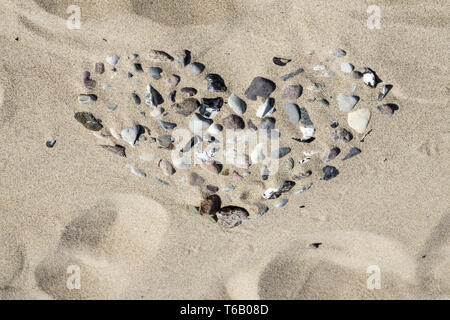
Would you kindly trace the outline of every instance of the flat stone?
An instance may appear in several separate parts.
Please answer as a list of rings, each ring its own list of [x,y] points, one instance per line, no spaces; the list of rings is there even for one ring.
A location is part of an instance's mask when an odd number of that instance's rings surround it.
[[[121,135],[122,139],[128,143],[132,146],[134,145],[138,137],[139,133],[139,127],[137,126],[133,126],[135,127],[125,128],[121,131]]]
[[[382,101],[384,98],[389,92],[392,88],[393,86],[389,84],[385,85],[383,85],[380,87],[380,91],[378,95],[378,101]]]
[[[192,114],[200,105],[199,101],[197,99],[193,98],[188,98],[184,100],[183,101],[183,102],[175,104],[174,107],[176,112],[186,117]]]
[[[197,94],[197,90],[195,88],[191,87],[184,87],[180,89],[181,93],[188,97],[191,97],[196,95]]]
[[[194,113],[191,118],[189,123],[189,127],[192,132],[199,135],[201,134],[203,130],[207,129],[213,122],[213,120],[209,119],[208,119],[197,113]]]
[[[348,63],[341,63],[341,71],[345,73],[350,73],[354,70],[354,66],[352,64]]]
[[[315,128],[311,127],[305,127],[301,126],[300,129],[302,133],[303,137],[302,138],[302,142],[306,142],[313,138],[315,133]]]
[[[285,180],[280,187],[276,188],[270,188],[265,191],[263,195],[263,198],[270,200],[276,199],[280,197],[283,193],[287,193],[297,184],[293,181]]]
[[[335,141],[342,144],[346,144],[347,143],[353,139],[353,135],[347,130],[344,128],[340,128],[336,130],[334,130],[331,134],[331,138]]]
[[[208,119],[210,119],[214,118],[221,109],[223,105],[223,99],[222,97],[219,97],[215,98],[201,98],[200,114],[204,117]]]
[[[240,116],[232,114],[223,119],[223,123],[224,127],[230,130],[237,131],[237,130],[241,130],[245,128],[245,123],[243,119]]]
[[[255,77],[248,88],[245,93],[245,95],[249,100],[256,101],[258,96],[259,97],[266,98],[270,96],[270,95],[276,88],[276,84],[272,81],[268,79],[260,77]]]
[[[273,206],[276,208],[281,208],[285,206],[286,204],[287,206],[288,200],[289,199],[284,199],[280,201]]]
[[[339,94],[337,98],[338,105],[340,110],[344,112],[348,112],[351,111],[358,102],[359,101],[359,97],[355,96],[350,96],[343,94]]]
[[[227,88],[223,79],[220,75],[216,74],[210,74],[206,75],[205,79],[207,82],[207,90],[210,92],[226,92]]]
[[[274,113],[275,111],[275,106],[274,108],[275,103],[275,99],[273,98],[269,98],[257,109],[256,116],[260,118],[263,118]]]
[[[161,78],[161,74],[163,71],[163,69],[159,67],[150,67],[149,66],[148,71],[152,77],[156,80],[162,79]]]
[[[238,226],[248,219],[249,214],[247,210],[243,208],[234,206],[228,206],[220,209],[220,210],[216,215],[218,220],[218,224],[227,229],[230,229]]]
[[[195,76],[198,76],[204,71],[205,67],[202,63],[196,62],[194,62],[190,64],[189,67],[191,74]]]
[[[204,184],[205,183],[205,179],[198,174],[194,172],[193,172],[188,176],[188,180],[189,185],[196,186],[200,186]]]
[[[315,71],[322,71],[326,69],[326,66],[324,65],[316,65],[318,66],[314,66],[313,69]]]
[[[375,88],[380,81],[381,83],[381,81],[378,77],[374,71],[369,68],[365,68],[363,74],[363,80],[365,84],[372,88]]]
[[[157,137],[157,141],[158,143],[162,148],[169,149],[171,145],[172,145],[175,140],[174,139],[171,135],[165,134],[166,135],[161,135]]]
[[[166,85],[169,89],[175,88],[178,84],[179,83],[181,78],[178,75],[172,74],[168,76],[165,81]]]
[[[245,102],[235,94],[233,92],[228,99],[228,104],[235,114],[242,115],[246,112],[247,106]]]
[[[113,66],[117,65],[118,61],[119,63],[120,57],[116,55],[112,56],[110,56],[106,57],[106,62],[111,65]]]
[[[74,116],[76,120],[82,124],[83,126],[89,130],[94,131],[100,131],[103,127],[102,123],[101,125],[101,120],[95,118],[93,114],[88,112],[76,112]]]
[[[329,162],[336,158],[340,153],[342,151],[337,147],[332,147],[327,153],[323,160],[325,162]]]
[[[89,77],[91,76],[91,75],[89,71],[85,71],[83,74],[83,78],[82,76],[84,86],[88,89],[95,89],[97,85],[97,82]]]
[[[279,65],[277,66],[281,66],[283,67],[287,65],[287,63],[291,62],[293,60],[289,59],[277,57],[274,57],[272,60],[274,64]]]
[[[361,153],[361,150],[360,149],[356,147],[352,147],[348,153],[343,159],[344,160],[350,159],[351,158]]]
[[[209,161],[202,162],[200,165],[201,168],[214,174],[219,174],[221,171],[223,167],[223,165],[218,162],[214,160],[207,160]]]
[[[147,176],[146,173],[140,170],[136,169],[134,165],[130,163],[128,163],[127,165],[126,163],[126,168],[130,169],[131,173],[132,173],[137,176],[141,178],[145,178]]]
[[[366,108],[362,108],[355,111],[348,113],[348,124],[352,129],[361,134],[365,132],[371,116],[370,110]]]
[[[324,166],[322,170],[324,175],[323,180],[329,180],[334,178],[339,174],[339,170],[336,167],[332,166]]]
[[[282,100],[283,99],[292,100],[296,100],[301,96],[302,92],[303,89],[301,85],[288,85],[283,91],[281,95]]]
[[[286,103],[285,106],[286,113],[288,114],[290,121],[293,125],[295,125],[300,121],[301,115],[299,107],[296,104],[292,103]]]
[[[394,110],[390,104],[384,104],[377,107],[377,108],[380,112],[382,114],[386,115],[386,117],[391,117],[394,112]]]

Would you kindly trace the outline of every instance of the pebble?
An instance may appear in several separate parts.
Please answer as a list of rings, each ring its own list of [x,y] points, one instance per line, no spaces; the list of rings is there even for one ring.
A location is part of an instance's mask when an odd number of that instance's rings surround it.
[[[177,91],[176,90],[172,90],[174,91],[171,91],[168,95],[169,100],[172,104],[176,102],[176,95]]]
[[[153,108],[156,108],[160,103],[161,105],[164,101],[164,100],[159,92],[154,88],[150,85],[148,85],[146,89],[145,96],[145,103],[149,106]]]
[[[97,97],[96,95],[92,94],[80,94],[78,97],[78,102],[83,105],[84,105],[96,102],[98,98]]]
[[[240,225],[244,221],[248,219],[249,214],[247,210],[243,208],[234,206],[227,206],[220,209],[220,211],[216,214],[218,221],[219,225],[225,228],[230,229]]]
[[[328,78],[335,76],[335,73],[330,71],[326,72],[323,74],[323,77]]]
[[[208,132],[213,135],[219,134],[223,130],[223,126],[219,124],[214,124],[209,127]]]
[[[308,190],[310,189],[313,184],[311,183],[309,184],[305,186],[304,186],[298,190],[296,191],[295,192],[296,195],[302,194]]]
[[[358,103],[359,99],[359,97],[355,96],[350,96],[343,94],[339,94],[337,98],[337,100],[340,111],[347,112],[353,109],[354,106]]]
[[[188,97],[192,97],[196,95],[197,94],[197,90],[195,88],[191,87],[184,87],[180,89],[181,93]]]
[[[161,78],[161,74],[163,71],[163,69],[159,67],[150,67],[149,66],[148,71],[152,77],[156,80],[162,79]]]
[[[360,79],[364,76],[363,75],[361,72],[357,71],[353,71],[352,74],[353,78],[356,79]]]
[[[337,128],[339,125],[338,121],[334,120],[336,121],[332,121],[332,123],[330,125],[331,128]]]
[[[132,94],[132,99],[133,97],[134,102],[136,105],[140,105],[141,103],[141,99],[138,94],[137,95],[134,91]]]
[[[352,147],[348,153],[343,159],[344,160],[350,159],[351,158],[361,153],[361,150],[360,149],[356,147]]]
[[[322,179],[326,181],[336,177],[339,173],[339,171],[336,167],[332,166],[326,166],[322,169],[324,176]]]
[[[309,91],[316,92],[322,92],[324,90],[325,86],[325,85],[318,83],[313,83],[313,85],[309,86],[308,89]]]
[[[82,124],[83,126],[89,130],[94,131],[100,131],[103,127],[102,123],[101,125],[101,120],[95,118],[93,114],[88,112],[76,112],[74,116],[76,120]]]
[[[83,74],[83,82],[84,86],[88,89],[95,89],[97,85],[97,82],[89,77],[91,76],[91,75],[89,71],[85,71]]]
[[[370,119],[371,114],[368,108],[362,108],[355,111],[348,113],[348,125],[357,132],[361,134],[365,132],[366,129]]]
[[[245,93],[246,98],[250,100],[256,101],[257,97],[267,98],[276,88],[276,84],[272,81],[268,79],[260,77],[255,77],[248,88]]]
[[[346,144],[347,143],[353,139],[353,135],[347,130],[344,128],[340,128],[336,130],[334,130],[331,134],[331,138],[335,141],[342,144]]]
[[[384,104],[377,107],[377,108],[382,114],[386,115],[387,118],[391,117],[394,112],[394,109],[390,106],[392,105],[386,104]]]
[[[271,154],[271,158],[274,159],[280,159],[282,158],[291,152],[291,148],[287,147],[283,147],[272,151]]]
[[[301,73],[305,71],[304,70],[303,68],[300,68],[292,72],[282,76],[279,78],[283,81],[286,81],[291,78],[296,76]]]
[[[157,159],[156,156],[155,156],[151,154],[143,154],[138,157],[143,161],[148,162],[149,162],[153,161]]]
[[[261,177],[263,181],[269,180],[268,179],[270,174],[270,170],[266,167],[264,167],[261,171]]]
[[[315,132],[315,128],[309,127],[305,127],[301,126],[300,129],[302,133],[303,136],[302,139],[303,142],[307,142],[314,137]]]
[[[184,153],[187,152],[188,152],[196,145],[201,142],[202,142],[202,138],[201,137],[196,135],[197,136],[192,137],[190,140],[180,151]]]
[[[56,140],[50,140],[52,141],[48,141],[47,140],[46,145],[48,148],[53,148],[56,143]]]
[[[354,70],[354,66],[352,64],[348,63],[341,63],[341,71],[345,73],[350,73]]]
[[[292,157],[288,159],[287,159],[285,163],[285,169],[287,172],[291,171],[294,167],[295,166],[295,162],[293,158]]]
[[[326,155],[323,160],[325,162],[329,162],[336,158],[340,153],[341,152],[340,148],[336,147],[334,147],[330,149]]]
[[[223,190],[223,191],[228,193],[229,192],[233,191],[237,188],[236,187],[235,185],[230,185],[221,189]]]
[[[160,160],[158,164],[158,166],[163,172],[166,176],[170,176],[174,174],[176,172],[174,167],[173,166],[169,161],[165,160]]]
[[[179,65],[182,69],[183,68],[190,63],[191,59],[191,52],[188,50],[182,50],[182,51],[175,55],[175,60]]]
[[[156,107],[158,108],[153,109],[150,113],[151,116],[155,118],[159,116],[165,112],[165,109],[161,107]]]
[[[228,104],[235,114],[242,115],[246,112],[247,106],[245,102],[235,94],[233,92],[228,99]]]
[[[309,114],[306,108],[301,106],[300,111],[301,119],[300,117],[301,124],[305,125],[303,126],[313,127],[314,125],[310,118]]]
[[[131,172],[135,175],[141,178],[145,178],[147,176],[146,173],[137,169],[136,169],[134,165],[130,163],[128,163],[127,165],[126,163],[126,168],[130,169]]]
[[[240,116],[232,114],[223,119],[223,124],[225,128],[231,130],[236,131],[241,130],[245,128],[245,123],[243,119]]]
[[[177,125],[176,123],[167,122],[162,120],[158,120],[159,123],[164,130],[169,131],[173,130]]]
[[[199,101],[197,99],[193,98],[188,98],[179,103],[175,104],[174,107],[176,112],[186,117],[192,114],[200,105]]]
[[[219,189],[217,186],[213,185],[207,185],[206,188],[208,192],[212,193],[216,193],[220,190]]]
[[[285,206],[288,203],[288,199],[284,199],[274,205],[275,208],[281,208]]]
[[[309,177],[312,175],[312,171],[310,170],[307,171],[303,173],[300,173],[296,175],[293,175],[292,179],[295,181],[299,181]]]
[[[210,92],[226,92],[227,88],[223,79],[220,75],[216,74],[207,74],[204,79],[207,81],[207,90]]]
[[[382,101],[384,98],[389,92],[392,88],[393,86],[388,84],[387,85],[383,85],[380,87],[380,91],[378,95],[378,101]]]
[[[315,71],[322,71],[326,69],[326,66],[324,65],[316,65],[318,66],[314,66],[313,69]]]
[[[251,120],[250,118],[247,122],[247,126],[250,130],[255,131],[258,129],[256,125],[251,121]]]
[[[186,170],[190,168],[191,167],[191,163],[190,158],[183,156],[184,157],[177,158],[173,158],[172,161],[175,168],[180,169]]]
[[[95,65],[95,72],[98,74],[103,74],[105,71],[105,67],[103,63],[101,62],[97,62]]]
[[[189,68],[192,75],[197,76],[198,76],[204,71],[205,67],[202,63],[197,62],[193,62],[193,63],[189,65]]]
[[[207,129],[213,122],[213,120],[209,119],[208,119],[197,113],[194,113],[191,118],[189,123],[189,127],[191,131],[195,134],[201,134],[203,130]]]
[[[286,193],[290,191],[296,184],[294,181],[290,181],[288,180],[283,182],[281,186],[278,188],[270,188],[265,191],[262,198],[270,200],[279,198],[283,193]]]
[[[266,157],[264,152],[266,148],[265,149],[265,144],[261,143],[259,144],[257,144],[253,150],[250,155],[251,162],[254,164],[260,163],[264,161]]]
[[[286,113],[287,113],[292,124],[295,125],[300,121],[301,116],[299,106],[293,103],[286,103],[285,106]]]
[[[113,112],[117,109],[118,105],[114,103],[108,103],[107,106],[108,111]]]
[[[138,58],[140,56],[138,54],[134,53],[135,54],[132,54],[127,58],[132,61]]]
[[[267,118],[262,119],[260,124],[259,126],[259,130],[266,132],[266,133],[269,138],[272,136],[272,132],[275,128],[276,121],[275,118],[271,117],[267,117]]]
[[[301,85],[288,85],[283,91],[281,95],[282,100],[283,99],[290,100],[296,100],[301,96],[302,92],[303,89]]]
[[[221,109],[222,105],[223,107],[223,102],[224,102],[222,97],[219,97],[215,98],[201,98],[200,114],[204,117],[208,119],[210,119],[214,118]]]
[[[265,116],[272,115],[276,110],[274,106],[275,104],[275,99],[273,98],[269,98],[257,109],[256,116],[260,118],[264,118]]]
[[[165,79],[165,83],[168,88],[175,88],[179,83],[181,79],[178,75],[172,74]]]
[[[120,58],[120,57],[116,55],[114,56],[110,56],[106,57],[106,62],[111,65],[114,66],[119,62]]]
[[[346,52],[345,51],[341,49],[337,49],[337,50],[330,52],[330,54],[336,57],[340,58],[346,56]]]
[[[231,148],[227,148],[226,152],[225,153],[225,158],[228,164],[231,164],[237,166],[235,167],[246,169],[250,167],[250,159],[248,155]]]
[[[102,86],[102,88],[105,92],[106,91],[112,88],[112,86],[108,84],[106,84]]]
[[[289,59],[277,57],[274,57],[272,60],[275,65],[276,63],[276,65],[284,67],[285,66],[290,62],[293,60]]]
[[[125,128],[121,131],[121,135],[122,139],[129,143],[132,147],[134,145],[138,137],[140,131],[138,126],[133,126],[135,127]]]
[[[134,71],[138,73],[142,73],[143,71],[142,64],[138,63],[134,63],[133,66],[134,67]]]
[[[214,160],[207,160],[209,161],[202,162],[200,165],[201,168],[214,174],[218,174],[222,171],[223,165],[218,162]]]
[[[169,62],[174,60],[174,58],[167,53],[163,51],[155,50],[151,50],[149,54],[151,60],[158,62]]]
[[[320,99],[320,102],[323,107],[327,107],[329,106],[329,102],[325,99],[321,98],[323,99]]]
[[[108,145],[101,145],[101,147],[108,151],[109,151],[118,155],[122,157],[126,157],[126,151],[125,147],[115,144],[117,145],[112,146]]]
[[[192,171],[188,177],[188,181],[189,185],[196,186],[200,186],[204,184],[205,183],[205,179],[201,176],[198,174]]]
[[[200,213],[204,215],[214,215],[220,210],[221,204],[221,200],[219,196],[214,194],[209,196],[201,202],[200,207]]]
[[[159,145],[160,146],[165,149],[168,149],[172,147],[173,146],[174,138],[170,135],[164,134],[166,135],[159,135],[161,136],[157,137],[157,141]]]
[[[375,88],[379,82],[381,82],[374,71],[369,68],[365,68],[363,74],[363,79],[365,84],[372,88]]]
[[[169,186],[169,183],[155,176],[154,175],[154,180],[159,184],[165,186]]]

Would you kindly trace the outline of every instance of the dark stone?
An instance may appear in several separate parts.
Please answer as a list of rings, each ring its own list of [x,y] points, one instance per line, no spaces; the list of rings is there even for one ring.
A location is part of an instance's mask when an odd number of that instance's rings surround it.
[[[338,121],[333,121],[330,126],[332,128],[337,128],[339,125]]]
[[[201,102],[200,113],[204,118],[210,119],[214,117],[220,111],[224,101],[222,97],[219,97],[215,98],[202,98]]]
[[[306,108],[304,107],[300,107],[300,122],[305,126],[310,126],[310,127],[314,126],[313,122],[311,120],[308,112]]]
[[[208,84],[207,85],[207,90],[210,92],[226,92],[227,88],[223,79],[220,75],[216,74],[207,74],[205,78]]]
[[[134,70],[135,72],[142,73],[143,71],[142,65],[139,63],[135,63],[134,66]]]
[[[108,151],[109,151],[118,155],[122,157],[126,157],[126,151],[125,147],[124,147],[120,145],[111,146],[109,145],[101,145],[101,147]]]
[[[247,210],[243,208],[234,206],[226,206],[228,207],[223,207],[217,214],[218,223],[223,227],[226,228],[232,228],[238,226],[244,221],[248,219],[249,214]]]
[[[283,81],[285,81],[305,71],[304,70],[303,68],[302,68],[300,68],[296,70],[281,77],[279,78]]]
[[[190,151],[194,146],[202,141],[202,138],[200,136],[196,135],[197,136],[192,137],[188,143],[184,146],[184,148],[180,150],[180,151],[184,153]]]
[[[349,131],[344,128],[341,128],[336,130],[331,133],[331,136],[333,140],[340,143],[345,144],[352,140],[353,139],[353,135]]]
[[[200,213],[204,215],[214,215],[220,210],[221,204],[221,200],[219,196],[214,194],[209,196],[206,199],[201,202],[200,207]]]
[[[361,153],[361,150],[360,149],[356,147],[352,147],[348,153],[343,159],[344,160],[350,159],[351,158]]]
[[[266,98],[270,96],[270,95],[276,88],[276,84],[272,81],[268,79],[260,77],[255,77],[252,81],[249,87],[245,92],[245,96],[250,100],[256,101],[258,96],[259,97]]]
[[[327,154],[324,158],[323,161],[326,162],[332,161],[334,159],[340,154],[341,150],[337,147],[333,147],[333,148],[329,150]]]
[[[179,91],[185,95],[189,97],[195,96],[197,94],[197,90],[195,88],[189,87],[184,87]]]
[[[281,67],[288,65],[286,64],[290,62],[293,60],[289,59],[277,57],[274,57],[272,60],[274,64],[278,65],[279,66],[283,66]]]
[[[89,71],[85,71],[83,74],[83,83],[86,88],[91,89],[95,89],[97,84],[98,83],[94,80],[90,78],[91,75]]]
[[[339,174],[339,170],[335,167],[331,166],[324,166],[322,170],[324,174],[323,180],[329,180],[334,178]]]
[[[163,69],[159,67],[150,67],[148,70],[150,74],[155,80],[159,80],[161,78],[161,74],[163,71]]]
[[[169,100],[171,103],[175,103],[176,101],[176,90],[174,90],[170,92],[168,96]]]
[[[76,112],[74,116],[77,121],[79,122],[86,128],[93,131],[100,131],[103,127],[102,123],[101,125],[101,120],[95,118],[93,114],[88,112]]]
[[[175,104],[174,107],[176,112],[186,117],[192,114],[200,105],[199,101],[197,99],[193,98],[188,98],[183,101],[183,102]]]
[[[56,140],[50,140],[52,141],[48,141],[47,140],[46,145],[48,148],[53,148],[56,143]]]
[[[141,98],[134,92],[132,93],[132,97],[134,101],[134,102],[136,105],[140,105],[141,103]]]
[[[235,131],[237,130],[241,130],[245,128],[245,123],[243,119],[239,116],[233,114],[223,119],[223,124],[225,128]]]
[[[291,148],[287,147],[283,147],[272,151],[271,154],[271,158],[275,159],[279,159],[282,158],[291,152]]]
[[[249,119],[247,122],[247,127],[251,130],[256,131],[258,129],[256,125]]]
[[[188,180],[189,185],[196,186],[200,186],[204,184],[205,180],[205,179],[196,173],[194,172],[193,172],[189,175]]]

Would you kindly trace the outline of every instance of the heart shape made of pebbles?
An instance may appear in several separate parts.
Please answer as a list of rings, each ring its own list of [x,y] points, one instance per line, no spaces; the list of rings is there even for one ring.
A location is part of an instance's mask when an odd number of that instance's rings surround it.
[[[255,77],[244,93],[230,92],[229,86],[220,74],[207,72],[204,64],[192,60],[189,50],[182,50],[173,56],[161,50],[151,50],[145,61],[137,53],[126,57],[126,61],[116,54],[105,58],[108,67],[102,62],[95,63],[93,75],[89,70],[82,72],[82,84],[86,90],[77,97],[82,109],[74,114],[75,119],[108,143],[101,145],[102,149],[127,158],[127,148],[139,148],[140,143],[154,143],[154,148],[162,149],[168,157],[158,160],[158,172],[150,172],[158,184],[170,187],[170,179],[183,171],[192,169],[196,166],[205,172],[206,178],[192,171],[187,181],[184,177],[178,180],[192,187],[202,187],[204,198],[198,206],[188,204],[187,208],[193,213],[202,215],[228,229],[258,218],[268,212],[270,202],[274,201],[273,208],[281,208],[289,203],[288,198],[278,199],[291,193],[301,194],[310,189],[315,175],[309,164],[314,163],[322,169],[317,180],[324,183],[337,177],[344,162],[338,164],[338,160],[347,161],[362,153],[361,144],[372,130],[367,130],[375,112],[390,117],[398,107],[394,104],[381,103],[392,88],[390,84],[381,84],[376,98],[380,103],[374,107],[367,106],[363,99],[355,94],[359,80],[374,90],[382,81],[374,71],[365,67],[362,72],[354,70],[354,66],[346,62],[340,63],[340,72],[351,75],[352,86],[351,93],[342,93],[338,95],[334,106],[341,117],[346,115],[347,124],[343,126],[335,119],[325,128],[318,128],[309,113],[312,108],[331,114],[329,96],[322,82],[310,81],[307,91],[312,97],[301,103],[312,105],[307,107],[297,105],[304,93],[299,74],[320,73],[324,81],[337,75],[325,65],[318,65],[306,70],[298,67],[274,80],[259,76]],[[245,182],[246,177],[256,173],[262,182],[279,173],[278,165],[279,161],[285,161],[284,170],[290,178],[284,179],[282,183],[266,189],[260,196],[257,206],[259,211],[251,215],[247,209],[233,205],[229,194]],[[130,100],[123,104],[135,104],[128,111],[142,115],[142,123],[132,123],[127,127],[116,130],[111,124],[107,125],[101,120],[102,114],[122,111],[121,103],[112,99],[99,98],[120,89],[108,83],[107,75],[113,81],[121,78],[123,74],[139,88],[129,93]],[[328,130],[327,151],[313,148],[317,131]],[[277,121],[284,121],[283,117],[298,130],[298,136],[292,137],[277,129]],[[185,81],[180,75],[170,72],[176,67],[194,82],[204,81],[203,87],[181,86]],[[237,150],[234,143],[230,149],[228,142],[248,144],[253,133],[259,140],[248,148],[249,152]],[[130,161],[124,166],[138,177],[145,178],[149,175]],[[231,175],[236,182],[221,189],[215,185],[220,177]],[[274,57],[272,62],[281,69],[296,63],[291,59]],[[284,100],[284,107],[278,107],[273,96],[278,87],[282,87],[279,100]],[[329,52],[336,61],[347,55],[343,49]],[[221,144],[224,130],[235,135],[227,140],[226,151]],[[157,160],[152,154],[142,153],[139,160],[146,161]],[[156,137],[151,137],[151,129],[158,128],[164,133]],[[311,147],[299,159],[297,148]],[[102,101],[106,104],[106,108],[100,112],[94,107]],[[182,144],[177,137],[177,130],[182,130]],[[175,116],[186,120],[178,123],[173,120]],[[271,152],[266,151],[268,140],[271,144]],[[194,156],[196,164],[192,165],[190,155]],[[222,150],[226,158],[218,159]],[[294,167],[300,167],[300,172],[294,173]],[[269,164],[277,164],[274,171]],[[224,104],[229,107],[224,113]],[[146,73],[143,65],[148,64]],[[142,85],[143,80],[149,84]]]

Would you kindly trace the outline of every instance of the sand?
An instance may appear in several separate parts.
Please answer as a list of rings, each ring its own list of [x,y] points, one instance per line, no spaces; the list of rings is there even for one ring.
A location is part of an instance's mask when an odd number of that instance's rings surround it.
[[[398,1],[381,4],[381,30],[366,28],[367,8],[374,1],[206,1],[152,1],[135,0],[113,1],[94,0],[82,1],[81,31],[66,28],[67,6],[81,1],[51,0],[17,1],[3,0],[0,12],[0,190],[0,299],[381,299],[450,299],[450,287],[449,131],[448,33],[449,9],[447,1]],[[389,120],[374,113],[361,154],[340,167],[340,176],[326,183],[319,181],[320,166],[313,167],[315,184],[301,196],[290,195],[289,205],[228,231],[185,209],[187,204],[199,205],[201,190],[176,183],[188,173],[180,172],[168,179],[170,187],[158,185],[149,173],[158,171],[156,164],[137,160],[141,150],[129,148],[129,159],[150,176],[139,180],[124,167],[128,161],[99,148],[100,140],[74,120],[73,113],[84,110],[75,100],[83,91],[81,74],[112,53],[124,57],[138,52],[146,68],[151,48],[172,52],[189,48],[195,60],[206,64],[208,71],[222,74],[232,92],[242,96],[254,76],[264,76],[274,80],[300,66],[310,71],[288,82],[306,87],[316,80],[325,83],[331,95],[349,92],[353,78],[340,72],[340,62],[351,62],[358,70],[367,65],[394,87],[385,100],[400,107]],[[104,92],[93,110],[110,126],[120,129],[142,120],[128,96],[135,88],[124,72],[109,82],[119,88],[112,97],[120,106],[113,114],[107,112]],[[249,200],[237,200],[235,204],[245,206],[259,199],[265,188],[280,184],[285,175],[263,183],[253,174],[239,190],[249,194]],[[307,105],[307,92],[298,102],[307,106],[318,128],[326,128],[335,116],[344,125],[346,116],[338,113],[336,104],[330,104],[330,115],[322,116]],[[66,285],[68,266],[80,266],[80,289],[69,290]],[[337,73],[333,79],[311,78],[311,67],[324,63]],[[381,289],[367,289],[368,267],[376,265],[381,273]],[[282,68],[271,63],[274,56],[287,57],[294,61]],[[329,56],[329,50],[344,48],[348,55],[340,60]],[[276,125],[286,132],[300,136],[286,119]],[[205,179],[222,187],[230,184],[230,180],[221,181],[202,172]],[[360,83],[357,93],[364,97],[376,92]],[[289,142],[297,161],[302,155],[298,142]],[[373,111],[377,103],[374,98],[363,102]],[[57,139],[54,149],[45,147],[46,140]],[[148,149],[158,157],[165,156],[153,146]],[[189,71],[172,68],[185,79]],[[200,79],[190,83],[198,88],[205,85]],[[148,120],[155,136],[161,130]],[[327,135],[318,131],[318,141],[325,141]],[[254,118],[255,104],[249,104],[249,112]],[[310,243],[322,243],[318,248],[310,248]]]

